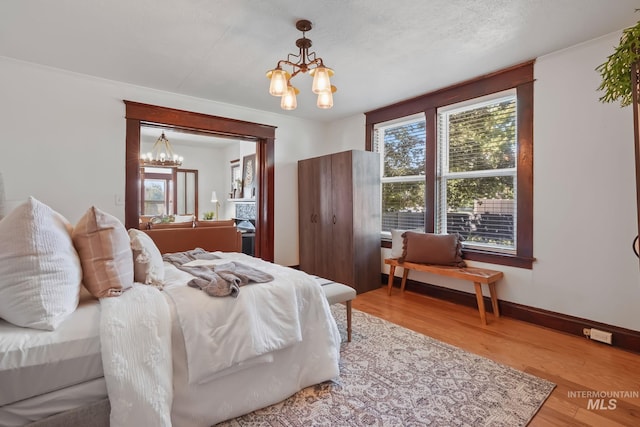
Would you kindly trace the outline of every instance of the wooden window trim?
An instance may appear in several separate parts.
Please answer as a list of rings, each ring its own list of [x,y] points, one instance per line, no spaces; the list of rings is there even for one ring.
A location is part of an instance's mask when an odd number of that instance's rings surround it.
[[[435,227],[436,159],[437,142],[435,137],[437,122],[437,108],[513,88],[517,89],[518,149],[517,166],[518,170],[517,181],[518,194],[517,209],[517,246],[515,255],[468,249],[464,250],[465,258],[470,260],[530,269],[535,259],[533,255],[533,87],[534,77],[533,73],[534,59],[512,67],[382,108],[366,112],[366,149],[371,151],[373,146],[372,136],[375,124],[412,115],[421,112],[425,114],[427,136],[426,193],[427,206],[425,218],[425,230],[432,233]]]

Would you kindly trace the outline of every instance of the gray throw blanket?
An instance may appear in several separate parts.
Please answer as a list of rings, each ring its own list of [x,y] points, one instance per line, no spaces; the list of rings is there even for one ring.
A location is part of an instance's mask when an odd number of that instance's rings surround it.
[[[200,248],[197,248],[193,250],[182,252],[164,254],[163,259],[180,269],[196,277],[187,283],[190,287],[199,288],[211,296],[221,297],[228,296],[237,297],[241,287],[250,283],[262,283],[274,280],[273,276],[238,262],[231,262],[216,266],[193,266],[195,267],[183,266],[188,262],[196,260],[208,260],[219,259],[221,258]]]

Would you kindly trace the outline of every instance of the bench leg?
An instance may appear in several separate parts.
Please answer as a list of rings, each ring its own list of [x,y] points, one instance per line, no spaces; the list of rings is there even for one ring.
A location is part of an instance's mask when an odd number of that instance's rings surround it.
[[[409,269],[405,268],[404,269],[401,284],[401,292],[404,292],[406,283],[408,277]]]
[[[394,265],[390,265],[389,277],[388,282],[388,295],[391,295],[391,292],[393,284],[394,276],[396,268],[396,266]]]
[[[480,282],[474,282],[477,301],[478,308],[480,315],[481,321],[483,325],[487,325],[486,318],[486,313],[485,308],[482,291],[482,287]]]
[[[352,315],[352,309],[351,300],[346,301],[347,319],[347,334],[348,342],[351,342],[352,328],[351,329]]]
[[[490,283],[489,286],[490,294],[492,303],[493,313],[495,317],[500,317],[498,302],[495,286],[495,281],[494,283]]]

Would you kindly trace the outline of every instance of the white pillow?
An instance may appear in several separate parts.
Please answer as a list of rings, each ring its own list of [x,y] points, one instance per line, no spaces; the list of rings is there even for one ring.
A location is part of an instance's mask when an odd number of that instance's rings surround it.
[[[391,229],[392,242],[391,253],[390,258],[398,258],[402,256],[403,246],[403,240],[402,235],[406,230]]]
[[[174,219],[173,222],[178,223],[189,222],[193,222],[194,220],[194,215],[174,215]]]
[[[159,250],[149,235],[142,231],[137,229],[130,229],[128,232],[130,239],[134,263],[134,278],[135,282],[162,287],[164,283],[165,274],[162,256]]]
[[[14,209],[0,221],[0,317],[18,326],[47,330],[54,330],[78,305],[82,274],[80,261],[71,239],[71,225],[63,216],[31,196],[27,201]]]

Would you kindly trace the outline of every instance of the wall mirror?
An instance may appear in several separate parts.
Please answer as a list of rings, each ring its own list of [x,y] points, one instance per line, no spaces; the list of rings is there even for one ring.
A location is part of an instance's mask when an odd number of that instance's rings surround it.
[[[273,262],[273,196],[275,127],[271,126],[150,105],[125,100],[126,110],[126,163],[125,224],[126,228],[138,228],[148,197],[145,193],[145,185],[152,186],[152,180],[158,188],[164,188],[149,205],[149,213],[155,203],[155,208],[180,215],[194,214],[200,220],[205,212],[214,210],[213,195],[217,194],[216,199],[223,204],[220,217],[233,218],[233,204],[224,205],[230,196],[233,176],[228,173],[230,161],[253,155],[255,159],[255,196],[256,226],[254,255]],[[163,131],[175,152],[185,159],[179,168],[165,168],[169,171],[148,171],[140,163],[141,154],[149,150]]]

